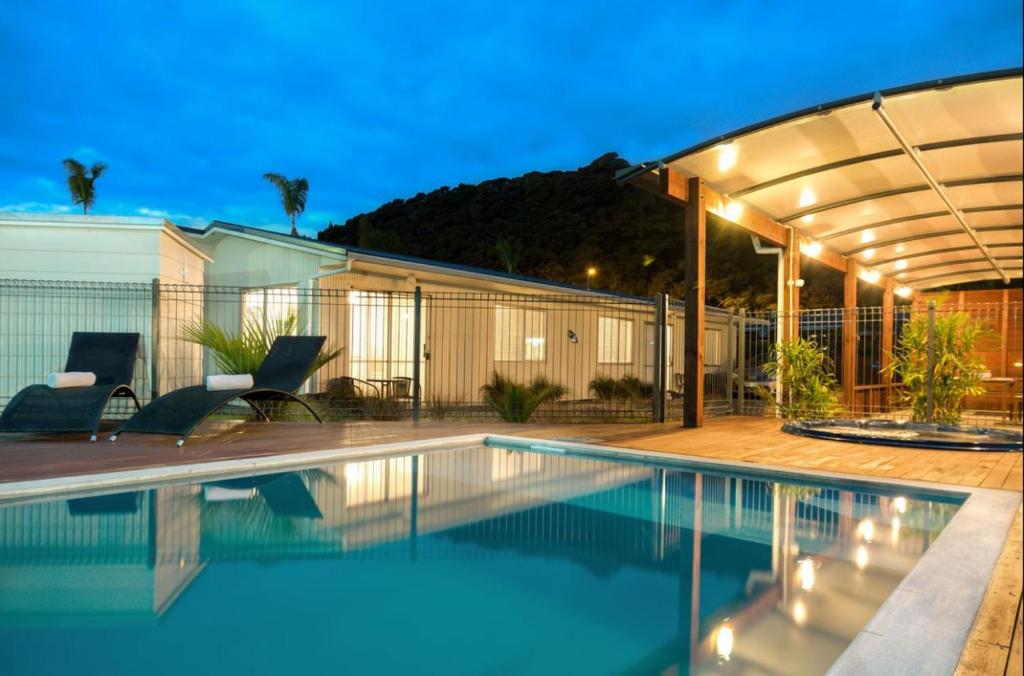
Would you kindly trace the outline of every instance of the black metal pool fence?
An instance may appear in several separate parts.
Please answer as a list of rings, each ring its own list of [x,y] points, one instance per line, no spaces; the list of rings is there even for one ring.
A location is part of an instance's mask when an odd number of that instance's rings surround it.
[[[484,293],[421,287],[401,290],[374,288],[245,287],[53,281],[0,280],[0,409],[18,389],[43,380],[48,372],[61,371],[72,331],[134,331],[143,336],[133,386],[143,402],[170,390],[203,382],[204,376],[230,370],[214,348],[194,341],[198,333],[241,341],[279,332],[325,336],[337,356],[309,378],[301,394],[330,420],[419,420],[456,421],[499,418],[545,422],[645,422],[680,419],[683,399],[683,304],[663,295],[649,298],[597,293]],[[708,307],[705,322],[704,402],[706,415],[746,414],[773,415],[776,385],[766,370],[786,318],[772,311],[747,312]],[[798,323],[800,336],[816,340],[840,384],[848,383],[845,371],[855,370],[854,397],[836,414],[902,416],[893,393],[900,385],[881,374],[884,346],[890,344],[913,315],[909,307],[898,307],[887,316],[878,308],[801,311]],[[972,314],[1020,327],[1020,303],[971,309]],[[991,405],[979,414],[1012,418],[1012,406]],[[857,358],[844,360],[843,340],[853,335]],[[115,418],[129,412],[122,408],[112,411]],[[301,417],[300,410],[277,413]]]

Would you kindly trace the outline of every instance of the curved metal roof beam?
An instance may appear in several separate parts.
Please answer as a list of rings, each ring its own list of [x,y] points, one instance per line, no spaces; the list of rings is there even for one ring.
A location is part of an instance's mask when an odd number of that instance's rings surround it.
[[[906,280],[902,280],[902,283],[912,286],[918,285],[924,282],[934,282],[935,280],[950,279],[954,279],[959,277],[975,275],[984,275],[978,279],[995,279],[999,277],[988,270],[992,267],[989,265],[981,269],[975,270],[966,270],[955,272],[949,272],[932,276]],[[1006,274],[1006,272],[1023,272],[1024,268],[1018,266],[1008,268],[1004,271],[1000,271],[1000,274]],[[988,260],[984,259],[987,264]]]
[[[947,261],[925,265],[906,268],[897,272],[898,275],[909,274],[922,271],[934,269],[946,268],[955,265],[985,263],[987,259],[981,258],[966,259],[953,261]],[[1020,256],[996,256],[996,259],[1002,261],[1021,261]],[[905,278],[900,277],[900,282]]]
[[[884,107],[884,100],[881,93],[875,93],[872,108],[882,121],[907,155],[914,163],[926,181],[929,187],[935,192],[959,223],[1004,282],[1009,283],[1010,279],[982,242],[972,227],[967,223],[963,213],[954,205],[945,191],[945,187],[939,184],[922,161],[920,151],[917,147],[912,147],[889,116]]]
[[[871,261],[870,267],[875,267],[893,263],[901,259],[906,260],[923,257],[966,251],[976,250],[977,246],[972,246],[951,247],[943,249],[936,249],[910,254],[902,254],[896,257],[887,259]],[[1010,248],[1022,249],[1022,243],[989,244],[989,249]]]
[[[778,222],[787,223],[811,215],[837,208],[872,200],[932,190],[932,186],[925,184],[892,189],[875,193],[848,198],[829,203],[820,204],[780,218]],[[1024,174],[1008,174],[1004,175],[979,177],[949,181],[943,184],[947,187],[960,187],[1000,183],[1024,181]]]
[[[835,231],[815,238],[819,241],[824,242],[836,238],[868,230],[883,228],[893,225],[898,225],[917,220],[940,217],[949,215],[948,211],[944,210],[894,218],[873,223]],[[965,213],[977,213],[997,211],[1003,211],[1024,210],[1024,204],[1009,204],[1005,205],[998,205],[969,207],[961,210]],[[980,231],[985,228],[976,228]]]
[[[738,198],[765,189],[810,176],[862,163],[902,156],[903,150],[898,148],[849,158],[810,168],[773,179],[733,192],[729,195]],[[920,150],[924,152],[973,145],[1024,140],[1024,134],[1016,133],[1011,133],[968,138],[964,138],[926,144],[919,146]]]
[[[840,252],[844,255],[849,256],[858,254],[869,249],[879,249],[904,243],[965,234],[960,228],[955,230],[933,231],[911,236],[901,237],[883,241],[874,241],[857,248]],[[1024,229],[1024,225],[1017,224],[1013,225],[984,226],[976,228],[976,232],[995,232],[1018,231]]]

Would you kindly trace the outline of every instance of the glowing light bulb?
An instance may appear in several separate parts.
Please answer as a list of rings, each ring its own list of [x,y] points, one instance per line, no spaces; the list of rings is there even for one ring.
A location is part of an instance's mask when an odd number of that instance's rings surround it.
[[[868,519],[864,519],[857,525],[857,534],[865,541],[869,543],[872,542],[874,535],[874,524],[872,520]]]
[[[715,642],[717,656],[722,661],[729,661],[734,647],[734,633],[732,628],[723,624],[717,631]]]
[[[807,207],[816,203],[817,199],[816,195],[810,187],[804,187],[800,194],[798,203],[799,207]]]
[[[869,230],[862,232],[860,240],[862,244],[866,244],[875,241],[875,236],[873,232]]]
[[[910,298],[913,294],[913,290],[910,286],[897,286],[894,291],[897,295],[903,298]]]
[[[855,563],[858,569],[863,570],[866,568],[869,563],[869,553],[867,547],[861,544],[857,549],[855,555]]]
[[[738,155],[736,146],[732,143],[724,144],[717,147],[718,156],[717,161],[718,170],[723,173],[728,171],[736,164]]]
[[[816,258],[823,250],[823,246],[820,242],[813,240],[809,240],[804,244],[802,248],[805,254]]]
[[[802,589],[809,592],[813,590],[816,578],[815,563],[813,559],[809,557],[798,561],[797,575]]]
[[[877,251],[873,248],[867,248],[862,253],[863,257],[867,260],[873,259]]]
[[[792,610],[792,616],[795,623],[799,626],[804,626],[807,621],[807,610],[806,606],[802,600],[798,600],[794,602]]]
[[[879,281],[881,274],[877,269],[867,269],[862,272],[861,277],[866,281],[870,283],[875,283]]]
[[[813,214],[808,214],[802,217],[801,216],[801,221],[805,224],[809,224],[813,222],[815,219],[815,215]]]
[[[742,203],[735,201],[730,201],[725,208],[725,214],[726,218],[733,221],[737,221],[742,215],[744,209]]]

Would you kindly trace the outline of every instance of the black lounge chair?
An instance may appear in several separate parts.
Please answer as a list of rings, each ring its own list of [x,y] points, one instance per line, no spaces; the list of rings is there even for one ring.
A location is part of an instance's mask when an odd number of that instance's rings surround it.
[[[90,432],[91,440],[95,442],[101,417],[112,397],[130,397],[139,409],[139,403],[131,387],[140,338],[139,333],[73,332],[65,371],[87,371],[96,374],[95,385],[84,387],[52,388],[46,385],[31,385],[16,393],[0,414],[0,432],[29,433]]]
[[[318,422],[323,422],[318,414],[304,401],[294,394],[310,374],[313,365],[326,339],[322,336],[279,336],[275,340],[261,366],[253,376],[253,388],[209,391],[204,385],[185,387],[162,396],[145,406],[126,422],[110,437],[111,442],[125,432],[172,435],[180,436],[177,443],[180,447],[193,430],[208,417],[233,400],[240,399],[250,405],[261,419],[270,422],[269,414],[256,402],[279,401],[293,401],[303,406]]]

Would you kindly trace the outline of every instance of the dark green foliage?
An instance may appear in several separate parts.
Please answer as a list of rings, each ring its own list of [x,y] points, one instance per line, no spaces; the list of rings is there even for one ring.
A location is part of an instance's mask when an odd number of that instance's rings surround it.
[[[306,206],[309,186],[307,179],[301,178],[290,179],[280,174],[268,172],[264,174],[263,178],[272,184],[278,189],[284,211],[290,218],[292,236],[298,235],[295,223],[296,217],[302,214]]]
[[[106,170],[106,165],[101,162],[94,163],[88,170],[83,164],[72,158],[68,158],[62,161],[65,171],[68,188],[73,204],[81,205],[83,209],[83,214],[87,214],[90,207],[95,203],[95,180]]]
[[[778,378],[781,382],[783,397],[777,404],[780,415],[786,419],[828,418],[839,412],[839,401],[836,392],[838,386],[833,362],[814,337],[808,338],[797,338],[779,343],[772,350],[772,359],[762,367],[765,374],[772,378]],[[761,385],[756,392],[765,400],[775,404],[775,395]]]
[[[563,386],[552,382],[542,376],[537,376],[528,386],[507,379],[495,372],[490,383],[483,385],[481,389],[486,403],[507,422],[527,422],[541,404],[560,398],[567,391]]]
[[[589,382],[589,389],[596,399],[603,400],[636,400],[647,399],[653,396],[653,384],[644,382],[639,378],[633,375],[627,375],[617,379],[612,377],[599,375]]]
[[[512,268],[519,274],[584,285],[586,268],[597,266],[596,287],[647,296],[664,291],[677,298],[683,295],[683,267],[682,208],[632,186],[619,186],[614,179],[615,172],[629,164],[612,152],[575,171],[533,172],[517,178],[500,178],[473,185],[447,187],[390,202],[374,211],[354,217],[343,224],[331,224],[318,235],[322,240],[508,272],[510,262],[498,242],[518,243],[521,248]],[[713,216],[709,218],[706,298],[710,304],[751,309],[773,307],[776,297],[776,258],[756,255],[746,231],[724,224]],[[802,292],[806,307],[842,305],[842,274],[814,265],[804,274],[807,284]]]

